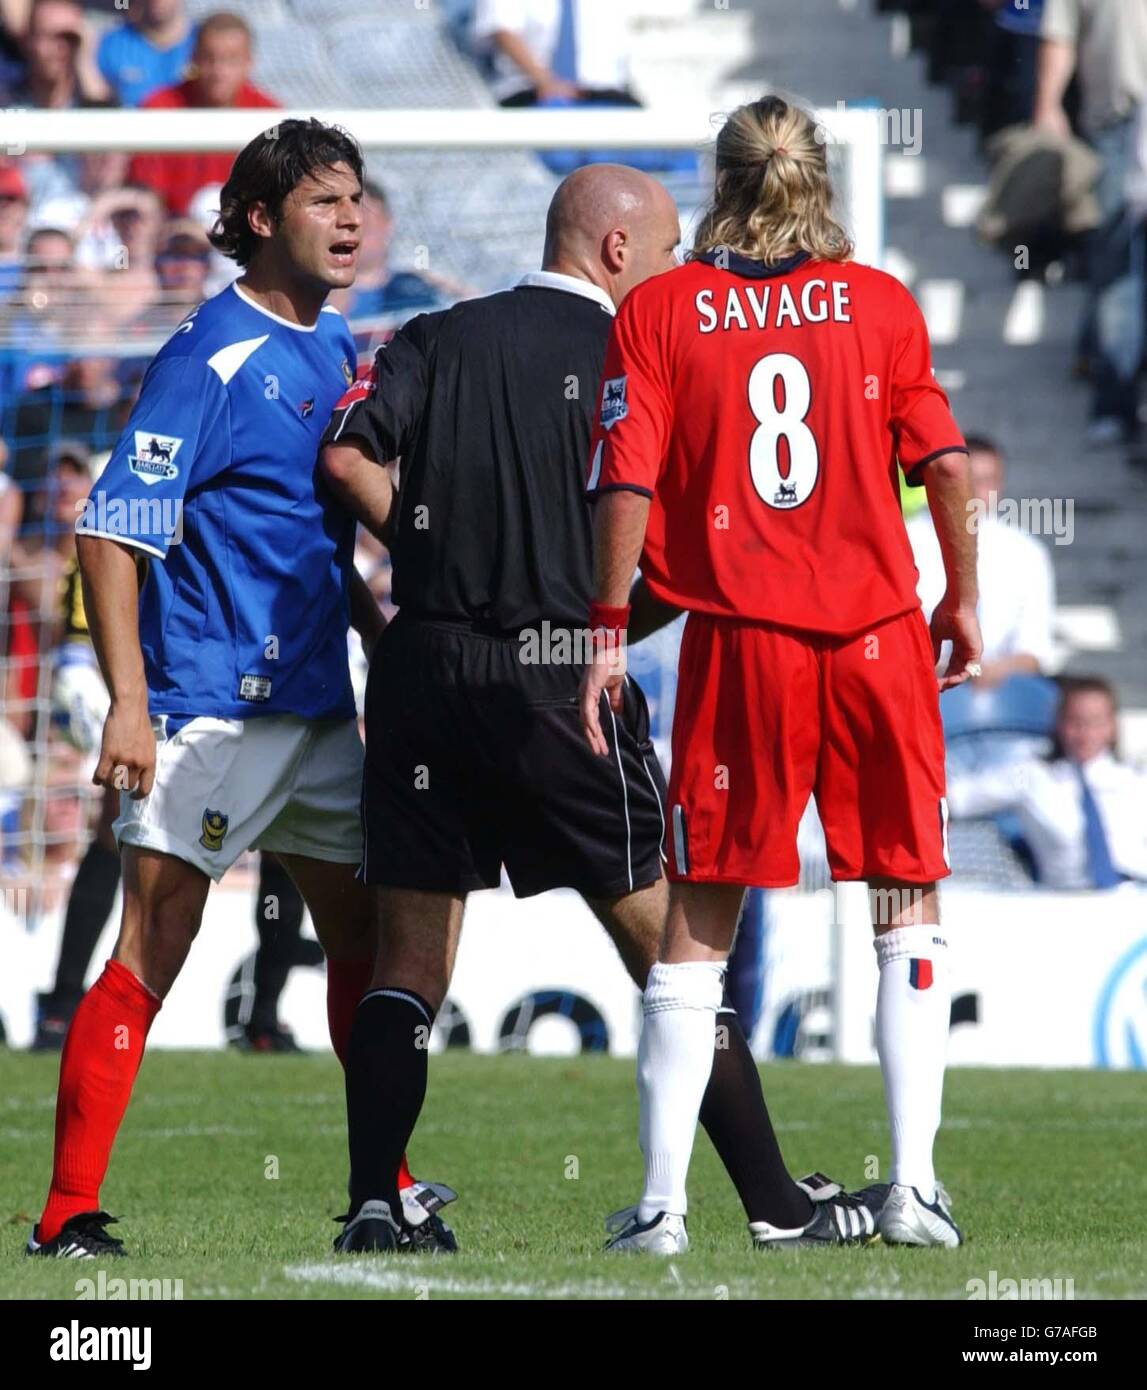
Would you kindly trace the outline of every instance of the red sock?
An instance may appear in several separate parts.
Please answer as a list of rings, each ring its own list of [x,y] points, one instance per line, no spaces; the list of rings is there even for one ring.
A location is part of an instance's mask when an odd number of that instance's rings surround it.
[[[37,1229],[37,1240],[52,1240],[71,1216],[99,1209],[99,1192],[118,1130],[129,1101],[150,1028],[162,1002],[126,967],[112,959],[81,1002],[71,1022],[62,1054],[56,1111],[53,1175],[48,1198]]]
[[[347,1053],[355,1011],[369,985],[374,963],[373,958],[360,961],[342,961],[328,958],[326,963],[327,973],[327,1006],[328,1026],[333,1049],[345,1071]],[[399,1168],[397,1185],[400,1192],[413,1185],[414,1181],[404,1154]]]
[[[357,1006],[368,988],[373,970],[373,958],[362,960],[336,960],[328,958],[326,963],[327,979],[327,1012],[329,1033],[333,1049],[345,1070],[352,1024]]]

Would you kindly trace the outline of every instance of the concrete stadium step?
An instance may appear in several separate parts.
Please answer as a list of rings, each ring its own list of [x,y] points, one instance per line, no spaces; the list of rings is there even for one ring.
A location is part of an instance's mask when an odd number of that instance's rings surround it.
[[[878,12],[869,0],[739,0],[737,9],[752,11],[755,58],[725,75],[742,92],[774,86],[818,105],[865,101],[902,114],[901,126],[919,134],[920,153],[886,147],[886,268],[902,276],[923,304],[936,336],[934,358],[938,379],[947,383],[962,427],[998,438],[1009,457],[1008,490],[1015,497],[1076,499],[1074,543],[1052,548],[1060,600],[1068,605],[1100,605],[1114,611],[1122,643],[1119,650],[1072,649],[1071,668],[1096,668],[1116,680],[1126,701],[1147,708],[1147,570],[1140,558],[1147,505],[1147,472],[1130,469],[1121,450],[1096,451],[1085,440],[1090,391],[1069,375],[1084,296],[1080,285],[1047,286],[1017,278],[1008,256],[977,241],[973,220],[989,176],[973,130],[956,125],[950,91],[928,85],[923,57],[909,51],[905,18]]]

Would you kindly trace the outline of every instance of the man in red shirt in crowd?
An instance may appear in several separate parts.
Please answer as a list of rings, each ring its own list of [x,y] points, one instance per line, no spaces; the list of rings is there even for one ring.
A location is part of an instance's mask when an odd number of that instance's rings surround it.
[[[606,642],[582,683],[582,718],[590,744],[603,753],[601,694],[620,699],[626,601],[637,562],[654,597],[690,614],[682,644],[672,748],[668,850],[672,891],[662,950],[646,986],[638,1076],[646,1173],[643,1200],[609,1248],[671,1254],[687,1249],[685,1183],[699,1106],[711,1066],[714,1019],[745,886],[782,887],[798,882],[797,826],[810,794],[816,794],[834,880],[869,880],[879,969],[876,1028],[892,1134],[891,1188],[874,1230],[890,1243],[955,1246],[962,1240],[933,1170],[932,1147],[939,1125],[950,1007],[946,944],[939,928],[935,883],[948,874],[943,743],[937,691],[979,673],[975,540],[967,524],[970,490],[965,443],[932,374],[927,329],[911,294],[891,276],[853,262],[849,237],[833,219],[824,138],[808,114],[775,97],[736,110],[717,137],[715,195],[687,265],[635,287],[618,312],[607,353],[587,491],[595,498],[595,598],[589,625]],[[898,463],[910,483],[926,486],[949,586],[927,629],[915,591],[916,575],[898,501]],[[757,1245],[799,1243],[800,1232],[751,1228]],[[947,673],[938,683],[934,669],[944,640],[953,643]]]
[[[236,14],[216,13],[204,20],[198,29],[193,56],[193,76],[179,84],[158,90],[143,102],[141,109],[233,108],[276,108],[280,104],[249,81],[253,55],[252,35],[248,24]],[[187,216],[194,196],[205,186],[225,184],[234,161],[234,152],[141,154],[133,159],[129,169],[128,180],[152,188],[164,201],[170,215]]]

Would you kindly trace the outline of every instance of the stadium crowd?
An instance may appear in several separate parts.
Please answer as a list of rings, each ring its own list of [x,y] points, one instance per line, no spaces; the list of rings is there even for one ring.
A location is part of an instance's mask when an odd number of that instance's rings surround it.
[[[1126,447],[1131,464],[1143,465],[1139,382],[1144,365],[1147,279],[1143,273],[1147,230],[1147,11],[1135,0],[885,0],[881,7],[909,12],[917,43],[927,51],[931,77],[952,87],[958,114],[980,130],[992,181],[979,229],[1010,258],[1022,244],[1031,252],[1020,272],[1043,274],[1053,284],[1069,273],[1086,283],[1089,298],[1078,331],[1071,371],[1091,382],[1092,394],[1088,440],[1093,446]]]
[[[148,359],[188,312],[238,272],[212,249],[207,234],[232,157],[226,154],[112,154],[0,156],[0,621],[4,646],[0,758],[0,873],[22,879],[38,853],[44,908],[59,901],[98,812],[86,785],[91,757],[51,697],[58,649],[70,639],[64,600],[74,569],[73,521],[131,410]],[[1102,166],[1092,230],[1075,242],[1049,224],[1049,245],[1074,249],[1093,291],[1075,365],[1095,382],[1093,438],[1133,443],[1139,432],[1137,387],[1144,341],[1143,202],[1136,202],[1132,175],[1145,157],[1140,119],[1147,90],[1147,25],[1124,0],[921,0],[882,7],[910,10],[939,78],[950,80],[999,161],[1001,132],[1032,127],[1070,152],[1078,138],[1094,149]],[[192,22],[183,0],[137,0],[126,17],[112,4],[81,5],[74,0],[0,0],[0,108],[268,108],[291,104],[291,92],[266,92],[251,81],[258,36],[241,14],[221,11]],[[1017,815],[1028,864],[1048,886],[1103,888],[1147,872],[1142,836],[1132,844],[1125,829],[1130,813],[1144,826],[1147,783],[1114,759],[1116,692],[1099,681],[1068,683],[1042,735],[1012,733],[995,741],[983,764],[960,764],[952,795],[952,815]],[[637,104],[622,21],[603,5],[552,0],[475,0],[448,6],[452,28],[502,105]],[[988,516],[979,532],[985,649],[980,693],[1055,676],[1054,579],[1048,547]],[[332,301],[355,323],[439,306],[470,293],[468,287],[421,268],[392,264],[394,217],[384,187],[368,180],[359,281]],[[919,513],[908,522],[926,614],[939,597],[938,549],[927,516]],[[969,436],[978,495],[984,501],[1004,493],[1003,458],[991,440]],[[381,598],[390,593],[385,553],[364,532],[358,564]],[[1074,736],[1081,719],[1093,725],[1090,737]]]

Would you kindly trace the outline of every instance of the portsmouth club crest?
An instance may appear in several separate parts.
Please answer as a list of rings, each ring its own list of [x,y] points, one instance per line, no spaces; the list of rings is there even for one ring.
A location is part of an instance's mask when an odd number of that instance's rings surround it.
[[[135,449],[128,459],[129,469],[148,486],[172,480],[178,476],[179,468],[174,461],[183,443],[183,438],[137,430],[134,432]]]
[[[207,851],[216,852],[220,850],[229,825],[229,816],[219,811],[206,808],[203,813],[201,826],[202,830],[199,842]]]
[[[620,421],[625,419],[628,413],[627,394],[627,377],[623,376],[604,380],[601,408],[601,426],[607,430]]]
[[[355,379],[355,373],[350,364],[348,359],[344,357],[341,364],[341,369],[345,384],[348,387],[352,385]]]

